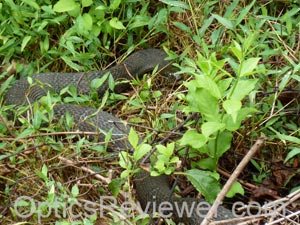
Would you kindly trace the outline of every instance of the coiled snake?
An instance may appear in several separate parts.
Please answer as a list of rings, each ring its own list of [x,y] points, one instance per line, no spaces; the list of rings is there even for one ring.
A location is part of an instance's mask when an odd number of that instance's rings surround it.
[[[112,67],[106,70],[86,73],[41,73],[32,76],[33,85],[30,85],[27,78],[23,78],[14,83],[6,95],[6,103],[12,105],[31,104],[47,94],[49,90],[57,92],[72,84],[76,86],[79,93],[87,94],[91,91],[90,86],[91,81],[96,78],[100,78],[109,71],[115,81],[120,79],[131,80],[133,76],[140,76],[151,71],[157,66],[162,70],[171,63],[165,60],[166,55],[164,51],[157,49],[147,49],[138,51],[129,56],[123,63]],[[129,126],[125,125],[117,118],[111,114],[103,111],[98,111],[94,109],[70,104],[56,104],[54,108],[55,117],[59,118],[63,116],[68,112],[73,117],[79,131],[99,131],[99,129],[105,132],[112,130],[112,143],[110,147],[113,151],[120,150],[131,149],[130,145],[126,139],[129,132]],[[164,175],[156,177],[151,177],[147,172],[143,171],[135,177],[135,184],[137,193],[137,197],[142,207],[146,208],[147,204],[151,202],[158,206],[165,201],[169,202],[172,206],[176,205],[180,207],[184,202],[191,206],[200,203],[199,199],[191,198],[176,198],[172,196],[167,177]],[[207,209],[202,211],[202,217],[194,209],[191,215],[184,213],[181,215],[175,210],[171,212],[175,221],[193,225],[200,224],[201,220]],[[232,217],[231,212],[223,207],[219,207],[217,219],[223,219]],[[129,87],[129,83],[122,83],[115,86],[115,92],[121,92]],[[108,88],[108,81],[105,81],[101,87],[96,90],[101,97]]]

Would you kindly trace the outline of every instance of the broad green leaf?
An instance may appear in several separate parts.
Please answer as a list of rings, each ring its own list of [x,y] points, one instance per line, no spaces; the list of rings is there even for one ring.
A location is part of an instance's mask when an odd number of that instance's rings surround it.
[[[65,12],[70,11],[75,9],[77,5],[76,4],[74,0],[60,0],[54,5],[53,10],[56,12]]]
[[[128,140],[130,144],[131,144],[134,149],[136,148],[139,142],[139,137],[135,130],[131,127],[130,130],[128,137]]]
[[[198,191],[205,196],[205,199],[210,203],[212,203],[215,199],[220,191],[220,186],[218,180],[214,177],[217,177],[212,173],[208,171],[204,171],[196,169],[192,169],[185,172],[186,175],[189,180],[197,190]]]
[[[199,75],[201,76],[197,76],[196,79],[198,83],[198,85],[197,86],[205,89],[213,96],[218,99],[222,98],[221,97],[221,94],[219,89],[216,83],[210,77],[203,75]]]
[[[217,19],[218,22],[222,24],[222,25],[228,29],[233,30],[235,29],[233,28],[235,28],[233,23],[231,23],[233,22],[229,20],[216,14],[212,14],[215,19]]]
[[[285,164],[287,162],[295,156],[298,155],[300,155],[300,148],[296,147],[292,149],[287,155],[284,161]]]
[[[21,48],[21,52],[23,52],[23,51],[27,45],[31,38],[31,36],[25,36],[22,41]]]
[[[93,0],[82,0],[81,3],[83,7],[87,7],[92,5],[93,4]]]
[[[231,198],[235,196],[237,194],[245,195],[244,194],[244,190],[242,186],[239,182],[235,181],[232,185],[229,191],[227,192],[226,197]]]
[[[189,130],[185,132],[183,136],[179,141],[180,145],[185,146],[191,146],[191,147],[196,149],[200,148],[204,145],[205,145],[207,140],[205,136],[203,134],[199,134],[197,131],[193,130]]]
[[[225,125],[224,123],[212,122],[206,122],[202,124],[201,129],[202,132],[205,137],[207,138],[212,134],[216,133],[218,131],[222,131],[220,130],[224,129]]]
[[[116,197],[119,193],[124,182],[124,179],[120,178],[116,178],[114,179],[109,183],[108,187],[111,192],[112,192],[113,196],[115,196]]]
[[[199,88],[195,88],[196,84],[192,81],[184,85],[188,87],[189,91],[186,97],[190,107],[193,112],[200,112],[206,121],[219,121],[219,104],[218,99],[211,95],[212,94],[206,90],[208,89]]]
[[[247,76],[252,74],[253,70],[257,67],[258,61],[259,63],[260,58],[250,58],[246,60],[241,63],[239,67],[240,74],[237,75],[240,77]]]
[[[236,122],[237,117],[238,113],[242,106],[242,105],[241,101],[233,99],[228,99],[230,100],[225,100],[223,103],[223,107],[227,113],[227,114],[231,115],[234,122]]]
[[[234,131],[240,128],[241,122],[245,120],[248,116],[258,111],[254,108],[246,107],[241,109],[240,109],[237,114],[236,120],[234,121],[231,115],[228,114],[224,115],[223,121],[226,125],[226,129],[230,131]]]
[[[217,169],[217,159],[210,157],[206,157],[208,158],[202,158],[197,162],[195,164],[202,169],[213,171],[216,171]]]
[[[135,150],[133,154],[134,160],[136,163],[139,160],[149,152],[150,152],[151,148],[152,149],[151,145],[147,144],[142,144],[138,146]]]
[[[230,94],[232,95],[228,97],[231,99],[238,100],[240,101],[246,96],[254,89],[256,84],[258,80],[259,79],[249,79],[245,80],[239,80],[237,84],[237,85],[232,87],[233,91],[234,92]]]
[[[224,132],[220,132],[218,136],[214,139],[209,141],[207,147],[208,147],[209,155],[214,158],[220,158],[231,146],[232,137],[233,137],[232,133],[226,130],[222,131]]]
[[[91,15],[87,13],[85,13],[85,15],[84,13],[82,17],[83,19],[83,23],[86,30],[92,30],[93,22]]]
[[[126,29],[122,22],[120,21],[119,20],[117,17],[112,18],[109,22],[110,26],[113,28],[120,30]]]

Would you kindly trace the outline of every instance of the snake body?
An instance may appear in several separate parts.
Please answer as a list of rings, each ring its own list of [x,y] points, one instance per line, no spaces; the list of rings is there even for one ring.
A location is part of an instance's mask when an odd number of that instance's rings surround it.
[[[31,76],[32,84],[29,84],[28,78],[22,78],[14,83],[7,93],[6,98],[6,103],[12,105],[32,104],[47,94],[48,91],[53,91],[59,93],[61,90],[69,85],[75,85],[79,93],[86,94],[91,92],[90,84],[93,79],[100,78],[109,72],[113,76],[114,80],[130,80],[136,76],[141,76],[146,73],[152,71],[156,66],[162,70],[167,67],[170,62],[164,59],[167,57],[164,51],[157,49],[144,49],[136,52],[129,56],[123,63],[102,71],[82,73],[42,73]],[[96,109],[68,104],[56,104],[54,108],[55,117],[59,118],[63,116],[68,112],[74,119],[78,130],[83,131],[98,131],[109,132],[112,128],[112,143],[109,148],[114,151],[132,149],[126,138],[129,132],[129,126],[125,125],[120,119],[104,111],[97,111]],[[151,177],[148,172],[142,171],[134,178],[138,200],[143,208],[146,209],[148,203],[154,204],[158,205],[166,201],[170,202],[173,206],[187,203],[189,207],[194,203],[198,204],[199,200],[195,198],[174,198],[168,182],[168,177],[164,175],[156,177]],[[190,216],[184,212],[182,216],[172,209],[171,212],[176,222],[181,222],[192,225],[200,224],[206,211],[202,211],[202,217],[194,210]],[[219,207],[217,219],[224,219],[229,217],[233,217],[231,211],[222,207]],[[118,93],[124,91],[129,87],[129,83],[122,83],[115,86],[114,91]],[[108,88],[108,81],[105,81],[102,86],[97,89],[98,94],[101,98]],[[100,135],[103,141],[104,135]]]

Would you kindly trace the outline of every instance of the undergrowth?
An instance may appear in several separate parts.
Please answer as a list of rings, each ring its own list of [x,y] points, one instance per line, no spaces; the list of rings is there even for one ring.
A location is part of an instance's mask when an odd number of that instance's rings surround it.
[[[150,218],[143,218],[134,210],[129,210],[126,214],[134,213],[134,218],[125,218],[121,206],[100,216],[100,212],[93,209],[83,213],[83,204],[97,203],[97,210],[101,206],[99,196],[111,195],[120,197],[124,191],[132,194],[131,177],[137,168],[137,162],[154,150],[150,158],[152,175],[167,174],[184,174],[208,201],[212,202],[222,186],[220,169],[230,172],[258,137],[265,137],[267,141],[264,147],[243,173],[243,179],[258,186],[265,182],[281,196],[299,188],[299,170],[300,142],[298,120],[299,65],[300,5],[297,1],[220,1],[163,0],[159,1],[119,0],[108,1],[94,0],[60,0],[55,3],[49,0],[5,0],[0,5],[0,56],[1,62],[0,115],[1,203],[0,208],[2,224],[17,224],[21,219],[18,212],[28,212],[29,204],[39,206],[24,219],[33,223],[78,224],[94,224],[101,221],[113,224],[122,223],[146,224]],[[106,110],[115,114],[134,125],[129,136],[129,140],[136,153],[120,152],[118,159],[115,154],[107,152],[107,145],[73,131],[74,120],[70,117],[55,123],[51,109],[35,106],[28,111],[35,111],[34,115],[24,115],[29,107],[20,107],[12,119],[9,115],[12,106],[5,105],[5,95],[10,85],[19,78],[42,72],[59,72],[101,70],[122,61],[129,54],[135,50],[149,47],[164,48],[173,60],[176,71],[173,77],[161,77],[155,72],[132,82],[133,90],[122,95],[112,93],[99,100],[94,92],[90,96],[79,95],[74,87],[69,87],[60,95],[50,94],[43,99],[45,105],[56,102],[74,102]],[[236,182],[227,197],[245,195],[244,199],[250,196],[249,189]],[[61,214],[64,202],[75,207],[72,212],[80,216],[74,219],[69,211],[59,217],[53,213],[56,208]],[[16,198],[29,195],[35,202],[22,199],[15,206]],[[144,143],[139,145],[139,137],[144,137]],[[93,172],[104,175],[96,178]]]

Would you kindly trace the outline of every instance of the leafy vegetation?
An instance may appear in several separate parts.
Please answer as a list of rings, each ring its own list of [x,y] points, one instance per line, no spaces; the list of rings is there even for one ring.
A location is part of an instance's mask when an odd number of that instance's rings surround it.
[[[300,188],[298,163],[300,155],[299,147],[298,94],[300,77],[299,48],[300,5],[298,1],[220,1],[163,0],[159,1],[125,0],[106,1],[102,0],[4,0],[0,5],[0,57],[1,61],[0,118],[1,201],[0,210],[2,223],[13,224],[19,221],[17,210],[12,204],[19,196],[34,196],[36,201],[49,203],[51,209],[44,204],[27,219],[33,223],[78,224],[92,224],[102,219],[99,215],[90,217],[82,215],[71,223],[68,215],[58,219],[51,212],[57,202],[99,202],[99,196],[107,195],[109,191],[116,196],[124,191],[132,193],[130,179],[137,169],[137,162],[156,148],[150,159],[152,163],[151,174],[185,174],[198,191],[202,193],[208,201],[213,201],[221,187],[219,167],[231,171],[258,137],[263,135],[268,140],[262,152],[252,160],[242,178],[256,184],[272,180],[281,195]],[[133,90],[128,95],[108,94],[99,100],[95,91],[89,96],[78,94],[75,87],[68,87],[57,95],[51,93],[42,99],[42,106],[36,104],[30,110],[34,115],[23,116],[29,107],[20,107],[12,119],[9,115],[12,106],[5,105],[5,94],[9,87],[16,79],[36,73],[51,71],[78,71],[101,70],[121,61],[135,49],[151,47],[164,48],[174,60],[176,82],[170,78],[159,77],[155,72],[132,82]],[[135,125],[128,138],[135,150],[134,154],[120,151],[118,159],[106,151],[107,146],[71,131],[75,121],[68,114],[64,120],[54,121],[51,105],[61,101],[81,104],[108,110]],[[117,207],[114,213],[110,212],[104,216],[109,224],[126,224],[126,220],[119,216],[123,212]],[[75,169],[77,166],[87,167],[106,177],[113,177],[109,185],[104,180],[100,181],[84,170]],[[135,224],[146,224],[148,219],[136,214],[130,221]],[[230,196],[238,193],[248,195],[241,185],[235,184]],[[28,201],[20,201],[18,207],[24,213],[29,206]],[[95,90],[104,80],[95,80],[92,85]],[[118,174],[113,174],[106,168],[113,168]],[[144,143],[139,143],[139,136],[144,137]],[[180,163],[185,168],[181,171],[177,168]],[[80,208],[75,208],[74,212],[80,212]]]

